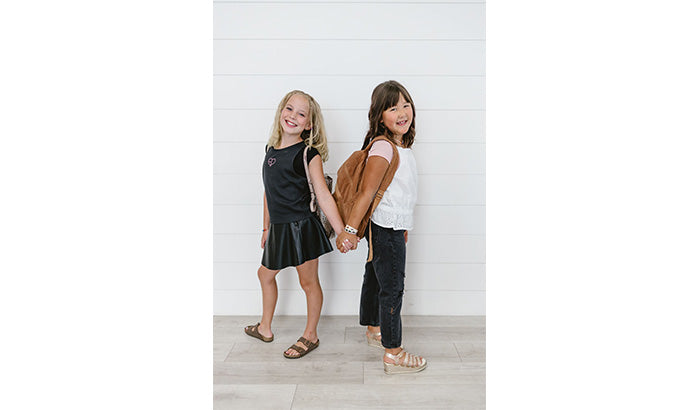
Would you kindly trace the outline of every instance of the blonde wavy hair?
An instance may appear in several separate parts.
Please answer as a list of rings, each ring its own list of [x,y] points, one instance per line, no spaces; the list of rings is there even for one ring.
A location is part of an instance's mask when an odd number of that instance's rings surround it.
[[[307,146],[314,148],[318,151],[321,156],[322,161],[326,162],[328,158],[328,150],[326,132],[320,106],[309,94],[299,90],[293,90],[286,94],[279,104],[275,116],[270,137],[267,145],[274,148],[280,144],[282,136],[282,128],[280,124],[281,113],[284,108],[291,97],[295,95],[302,95],[307,99],[309,106],[309,121],[312,127],[310,130],[303,130],[301,137]]]

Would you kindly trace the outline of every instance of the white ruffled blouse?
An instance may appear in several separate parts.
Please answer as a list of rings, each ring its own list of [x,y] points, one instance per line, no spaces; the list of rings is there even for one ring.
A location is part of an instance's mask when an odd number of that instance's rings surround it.
[[[400,162],[392,181],[386,190],[381,201],[375,210],[371,217],[372,222],[380,226],[397,230],[413,230],[413,211],[417,198],[417,184],[418,184],[416,163],[414,155],[410,148],[405,148],[397,147]]]

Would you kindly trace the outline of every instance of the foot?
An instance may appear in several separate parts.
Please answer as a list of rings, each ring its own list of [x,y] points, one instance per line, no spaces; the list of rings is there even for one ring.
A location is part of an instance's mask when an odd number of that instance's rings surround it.
[[[303,337],[300,337],[297,342],[284,352],[284,357],[292,359],[299,358],[305,355],[316,348],[320,344],[320,340],[316,336],[316,341],[312,342],[310,340]]]
[[[248,326],[244,328],[244,332],[250,336],[254,337],[263,341],[264,342],[270,342],[274,340],[274,336],[272,333],[270,328],[265,329],[262,327],[260,322],[256,323],[258,324]]]
[[[366,332],[366,336],[368,345],[376,347],[383,348],[382,344],[381,343],[381,334],[379,331],[375,332],[369,330],[367,331]]]
[[[396,352],[391,354],[388,350],[385,353],[383,360],[384,370],[386,374],[415,373],[424,370],[427,365],[427,360],[423,357],[411,354],[399,347],[398,352],[393,349],[391,350]]]

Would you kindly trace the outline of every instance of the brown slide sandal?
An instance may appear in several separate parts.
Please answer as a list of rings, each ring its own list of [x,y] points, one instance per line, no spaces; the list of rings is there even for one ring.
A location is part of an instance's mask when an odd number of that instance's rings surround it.
[[[244,332],[248,335],[267,343],[272,342],[274,338],[274,334],[272,337],[266,337],[259,333],[258,328],[260,324],[260,322],[256,323],[258,324],[248,326],[244,328]]]
[[[297,351],[300,355],[289,355],[286,351],[283,353],[285,358],[294,359],[301,358],[317,347],[318,347],[320,343],[320,339],[313,343],[309,341],[303,337],[300,337],[297,342],[301,342],[307,348],[306,350],[294,344],[287,349],[287,350],[291,349]]]

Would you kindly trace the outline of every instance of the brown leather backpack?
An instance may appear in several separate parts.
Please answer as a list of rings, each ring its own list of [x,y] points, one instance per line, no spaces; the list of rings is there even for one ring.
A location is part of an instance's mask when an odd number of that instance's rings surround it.
[[[393,154],[392,159],[375,196],[368,210],[357,227],[358,232],[357,236],[362,238],[369,223],[370,217],[380,202],[385,191],[391,182],[399,164],[399,154],[394,143],[387,138],[382,136],[376,136],[364,149],[353,152],[350,156],[339,168],[337,174],[337,181],[335,190],[332,194],[336,202],[338,210],[343,221],[346,222],[357,199],[364,176],[364,172],[369,152],[373,144],[378,141],[383,140],[390,142],[393,150]],[[369,256],[368,261],[372,260],[372,247],[370,238],[369,245]]]

